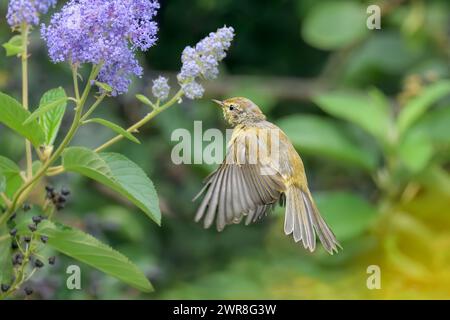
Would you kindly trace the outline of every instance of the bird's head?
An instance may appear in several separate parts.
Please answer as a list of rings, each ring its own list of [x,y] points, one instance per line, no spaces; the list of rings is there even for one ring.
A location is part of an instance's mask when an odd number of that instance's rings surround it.
[[[213,100],[217,104],[222,107],[223,113],[226,120],[230,125],[235,126],[239,124],[252,123],[261,121],[265,120],[265,117],[258,106],[255,103],[248,99],[243,97],[234,97],[223,101]]]

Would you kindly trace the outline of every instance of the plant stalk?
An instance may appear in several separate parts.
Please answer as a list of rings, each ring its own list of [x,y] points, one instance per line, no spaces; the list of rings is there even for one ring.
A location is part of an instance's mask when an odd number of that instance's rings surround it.
[[[126,130],[131,133],[135,132],[144,125],[160,113],[168,108],[174,104],[183,96],[184,92],[180,89],[171,99],[160,107],[156,108],[139,121],[134,124]],[[94,150],[96,152],[102,151],[117,142],[125,138],[121,135],[118,135],[113,138],[109,140]]]
[[[21,60],[22,68],[22,104],[24,109],[28,110],[29,106],[28,97],[28,42],[29,26],[25,22],[21,24],[22,48]],[[32,150],[30,141],[27,139],[25,139],[26,164],[26,171],[27,179],[32,179]]]

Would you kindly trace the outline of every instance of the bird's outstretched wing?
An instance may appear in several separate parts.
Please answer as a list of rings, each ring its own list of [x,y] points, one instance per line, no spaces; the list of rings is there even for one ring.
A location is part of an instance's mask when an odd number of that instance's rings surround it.
[[[249,135],[241,131],[237,138],[232,138],[227,150],[227,155],[220,167],[206,178],[204,187],[194,199],[194,200],[206,193],[197,211],[195,219],[198,223],[203,218],[205,228],[209,228],[216,219],[216,228],[220,231],[228,224],[237,223],[246,215],[246,224],[256,221],[269,211],[278,200],[285,187],[281,175],[271,166],[270,161],[261,162],[258,158],[256,162],[249,159],[253,151],[248,142]],[[253,141],[265,145],[266,140],[257,136],[250,137]]]

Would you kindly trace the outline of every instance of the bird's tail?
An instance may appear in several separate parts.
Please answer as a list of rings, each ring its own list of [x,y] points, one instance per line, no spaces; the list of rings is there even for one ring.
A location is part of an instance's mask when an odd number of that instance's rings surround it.
[[[304,247],[312,252],[315,250],[316,242],[316,232],[325,249],[331,254],[338,251],[338,248],[342,248],[330,228],[321,216],[308,189],[304,190],[295,186],[290,186],[286,192],[286,206],[284,232],[288,235],[292,233],[295,242],[302,240]]]

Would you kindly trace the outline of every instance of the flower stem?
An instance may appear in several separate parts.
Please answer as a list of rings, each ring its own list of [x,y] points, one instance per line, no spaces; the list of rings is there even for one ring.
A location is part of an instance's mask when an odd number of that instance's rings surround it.
[[[80,97],[78,83],[78,67],[75,65],[73,65],[71,66],[72,70],[72,76],[74,89],[76,102],[80,101]]]
[[[21,60],[22,68],[22,104],[24,109],[28,110],[28,42],[29,26],[25,22],[21,24],[22,48]],[[26,161],[26,167],[27,179],[31,179],[32,175],[32,150],[30,141],[26,139],[25,141]]]
[[[136,132],[140,128],[160,113],[168,108],[174,104],[183,96],[184,92],[180,89],[170,100],[161,106],[148,113],[145,117],[128,128],[127,131],[131,133]],[[93,151],[99,152],[105,149],[124,138],[122,135],[118,135],[111,139],[100,146]]]
[[[107,93],[105,92],[99,97],[98,97],[94,104],[90,107],[86,113],[82,116],[81,121],[82,122],[94,111],[103,100],[106,97]]]

